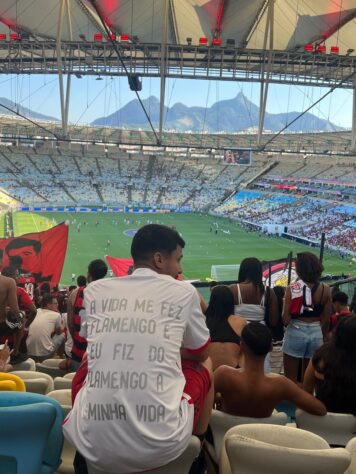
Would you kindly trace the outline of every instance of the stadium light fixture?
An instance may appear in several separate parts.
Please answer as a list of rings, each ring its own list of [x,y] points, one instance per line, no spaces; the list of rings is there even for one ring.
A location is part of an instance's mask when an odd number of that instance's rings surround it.
[[[339,47],[337,46],[331,46],[330,51],[333,54],[339,54]]]
[[[319,53],[326,53],[326,46],[324,44],[320,44],[319,46],[318,44],[316,51]]]
[[[222,41],[221,38],[214,38],[212,42],[212,45],[217,46],[221,46]]]
[[[20,39],[20,36],[16,33],[10,33],[10,41],[16,41]]]
[[[0,41],[6,41],[7,37],[7,35],[5,34],[0,34]]]
[[[129,40],[129,35],[127,34],[121,34],[120,39],[121,42],[128,42]]]
[[[102,34],[98,33],[94,34],[94,41],[97,42],[102,41],[103,37]]]
[[[204,37],[200,37],[199,40],[199,45],[208,45],[208,38]]]
[[[313,49],[313,45],[312,43],[308,43],[304,45],[304,51],[308,52],[312,52],[314,48]]]
[[[111,34],[107,37],[107,41],[109,42],[112,41],[116,41],[116,34],[113,33]]]

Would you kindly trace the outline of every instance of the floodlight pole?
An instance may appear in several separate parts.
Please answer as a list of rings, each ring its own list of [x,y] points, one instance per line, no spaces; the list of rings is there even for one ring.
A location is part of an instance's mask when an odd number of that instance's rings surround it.
[[[69,107],[70,94],[71,84],[71,74],[68,73],[67,76],[66,92],[65,105],[65,132],[67,132],[68,121]],[[70,5],[70,0],[66,0],[67,15],[68,27],[70,39],[70,41],[73,41],[73,34],[70,10],[71,12]]]
[[[67,134],[68,117],[69,107],[70,92],[71,82],[71,77],[68,73],[66,87],[66,92],[64,92],[63,68],[61,48],[61,43],[63,24],[65,10],[66,10],[70,40],[72,41],[73,37],[72,31],[72,27],[70,15],[70,0],[61,0],[60,5],[59,18],[57,30],[56,45],[59,84],[61,113],[63,135],[66,136]]]
[[[168,20],[168,14],[169,0],[164,0],[163,17],[163,26],[161,44],[161,54],[160,77],[160,101],[159,124],[159,140],[162,144],[163,132],[164,108],[165,102],[165,92],[166,70],[166,52],[167,42]]]
[[[61,114],[63,134],[66,135],[65,110],[65,98],[64,94],[63,73],[62,66],[61,45],[61,41],[63,22],[64,12],[66,4],[66,0],[61,0],[60,3],[59,19],[58,21],[56,43],[57,60],[58,68],[58,74],[60,97]]]
[[[257,141],[257,145],[260,146],[261,142],[264,125],[265,116],[268,93],[269,79],[271,67],[272,59],[273,42],[274,30],[274,0],[269,0],[269,4],[268,9],[264,39],[263,49],[266,50],[267,48],[267,38],[269,33],[269,45],[268,58],[267,69],[265,72],[265,65],[263,62],[262,67],[261,77],[260,96],[259,121]]]
[[[353,97],[352,119],[352,125],[351,144],[351,151],[356,151],[356,77],[354,77]]]

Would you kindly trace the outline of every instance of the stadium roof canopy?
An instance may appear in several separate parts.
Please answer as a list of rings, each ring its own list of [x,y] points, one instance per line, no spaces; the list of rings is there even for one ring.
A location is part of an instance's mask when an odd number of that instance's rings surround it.
[[[38,74],[59,73],[61,85],[61,99],[63,130],[67,129],[66,118],[67,114],[62,74],[122,75],[155,76],[161,78],[161,116],[163,115],[164,79],[168,77],[262,82],[259,135],[262,133],[267,90],[264,86],[267,82],[355,88],[356,62],[356,0],[0,0],[0,73],[20,73]],[[356,102],[355,98],[352,143],[352,147],[356,148]],[[114,45],[108,38],[108,33],[118,35]],[[207,44],[199,44],[200,38],[207,38]],[[20,36],[9,36],[14,31]],[[163,118],[160,122],[161,134]],[[122,60],[118,60],[118,51]],[[123,42],[123,35],[128,35]]]
[[[207,37],[210,44],[214,38],[221,39],[223,44],[228,40],[234,40],[237,47],[245,47],[249,49],[264,49],[264,39],[270,2],[265,0],[168,0],[167,43],[172,44],[186,44],[187,38],[191,38],[193,44],[199,44],[199,37]],[[331,46],[338,46],[341,54],[346,54],[350,50],[355,48],[356,14],[356,0],[275,0],[273,17],[273,49],[278,50],[293,51],[304,48],[305,43],[324,42],[328,52]],[[111,31],[117,34],[128,34],[132,39],[135,35],[141,43],[161,43],[164,25],[165,5],[166,0],[96,0],[97,5]],[[31,34],[44,39],[57,39],[61,0],[1,0],[0,7],[1,32],[6,33],[10,29]],[[70,21],[64,21],[61,36],[63,41],[92,41],[94,34],[103,32],[102,24],[89,0],[63,0],[68,5]]]

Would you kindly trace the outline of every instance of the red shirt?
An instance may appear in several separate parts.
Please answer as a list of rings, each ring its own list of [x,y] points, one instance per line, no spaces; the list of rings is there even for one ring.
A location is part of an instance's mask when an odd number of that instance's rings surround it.
[[[24,288],[20,287],[17,287],[17,295],[19,308],[20,310],[25,311],[29,310],[29,307],[33,305],[33,302],[29,295]]]
[[[335,330],[336,327],[341,318],[346,316],[350,316],[353,314],[349,311],[343,311],[345,312],[336,313],[331,316],[330,321],[330,325],[329,330],[331,331]]]

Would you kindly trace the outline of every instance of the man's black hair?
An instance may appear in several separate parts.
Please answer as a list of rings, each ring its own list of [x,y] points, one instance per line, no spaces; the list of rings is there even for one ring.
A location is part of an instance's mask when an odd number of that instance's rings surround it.
[[[50,293],[51,289],[50,291],[50,286],[49,282],[45,282],[41,285],[40,290],[40,294],[43,295],[47,293]]]
[[[10,266],[16,268],[16,269],[20,269],[22,265],[23,261],[22,257],[18,255],[14,255],[9,258],[9,262]]]
[[[70,287],[69,285],[68,292],[69,293],[77,288],[78,287],[74,285],[71,285]]]
[[[261,357],[266,356],[270,350],[272,342],[272,335],[269,329],[264,325],[258,322],[251,322],[244,327],[241,334],[241,338],[247,346],[252,353],[256,356]]]
[[[16,279],[16,268],[15,268],[12,266],[7,266],[9,267],[5,267],[2,271],[2,275],[13,279]]]
[[[341,291],[337,292],[332,296],[332,302],[335,303],[339,303],[342,305],[346,306],[348,303],[348,295],[345,293]]]
[[[87,282],[87,280],[85,276],[83,275],[79,275],[77,278],[77,284],[79,287],[86,286]]]
[[[5,250],[8,255],[10,250],[16,249],[24,247],[33,246],[36,253],[38,253],[41,249],[41,244],[42,243],[37,240],[22,237],[16,238],[13,240],[7,245]]]
[[[103,278],[106,276],[108,269],[107,265],[104,261],[100,259],[97,259],[90,262],[88,268],[88,272],[90,275],[93,281],[95,281]]]
[[[48,305],[53,303],[54,302],[52,301],[57,299],[55,295],[48,293],[44,293],[41,299],[41,308],[46,308]]]
[[[166,226],[157,224],[150,224],[140,228],[133,238],[131,248],[131,254],[135,263],[147,261],[155,252],[160,252],[170,254],[176,250],[179,245],[183,249],[186,243],[180,236],[178,232]]]

